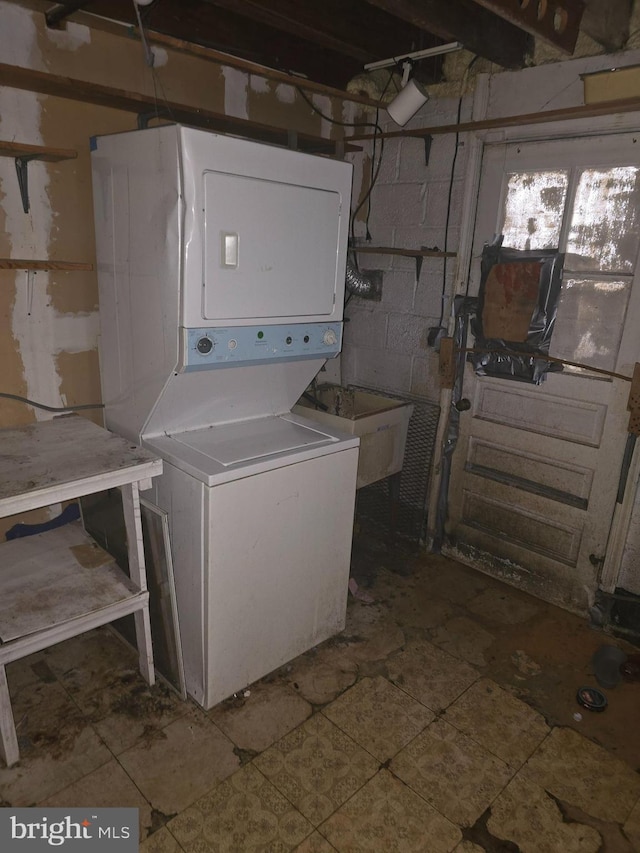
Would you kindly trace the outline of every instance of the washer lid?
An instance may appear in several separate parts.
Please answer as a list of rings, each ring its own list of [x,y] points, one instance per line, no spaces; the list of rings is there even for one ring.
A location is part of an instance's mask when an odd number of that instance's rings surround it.
[[[281,453],[295,451],[336,442],[337,438],[319,430],[290,421],[278,416],[265,417],[215,426],[188,432],[173,434],[172,438],[179,443],[215,461],[226,468]]]

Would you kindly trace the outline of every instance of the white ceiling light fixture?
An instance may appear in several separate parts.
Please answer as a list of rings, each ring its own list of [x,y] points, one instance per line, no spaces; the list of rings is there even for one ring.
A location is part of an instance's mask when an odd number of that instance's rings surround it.
[[[370,63],[364,66],[365,70],[370,71],[401,65],[403,70],[402,81],[402,89],[387,106],[387,112],[396,124],[403,126],[408,122],[427,101],[429,97],[427,89],[421,82],[410,76],[413,65],[418,60],[455,51],[462,49],[463,45],[457,41],[447,44]]]

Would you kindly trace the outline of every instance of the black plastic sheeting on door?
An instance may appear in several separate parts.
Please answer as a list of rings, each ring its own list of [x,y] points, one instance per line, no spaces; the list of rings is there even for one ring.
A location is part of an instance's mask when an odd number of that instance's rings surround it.
[[[523,251],[501,246],[502,235],[492,244],[484,246],[481,264],[481,281],[476,311],[471,314],[470,328],[475,340],[474,347],[488,352],[468,354],[477,374],[537,384],[541,383],[548,372],[562,370],[562,366],[538,357],[548,355],[562,282],[564,255],[555,249],[531,251]],[[475,301],[468,300],[467,312]]]

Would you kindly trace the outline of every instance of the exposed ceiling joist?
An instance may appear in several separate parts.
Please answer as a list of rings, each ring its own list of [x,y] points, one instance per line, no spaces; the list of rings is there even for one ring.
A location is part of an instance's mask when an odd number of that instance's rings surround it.
[[[359,2],[346,2],[342,0],[306,0],[302,3],[297,0],[205,0],[209,4],[282,31],[311,43],[352,57],[363,64],[397,53],[435,46],[440,40],[436,37],[393,16]]]
[[[506,68],[519,68],[524,66],[527,58],[533,51],[533,41],[531,36],[509,22],[484,9],[471,0],[366,0],[369,4],[402,18],[409,23],[434,34],[447,41],[461,41],[466,49]]]
[[[361,72],[366,62],[414,49],[433,46],[440,43],[440,39],[391,15],[376,11],[370,23],[363,15],[371,8],[362,0],[307,0],[303,3],[278,0],[263,3],[256,0],[156,0],[154,4],[140,8],[144,25],[154,31],[230,54],[285,72],[290,72],[344,90],[349,80]],[[136,25],[132,0],[91,0],[85,7],[85,12]],[[427,83],[441,80],[441,61],[436,60],[426,65]]]
[[[627,41],[633,0],[155,0],[138,8],[145,29],[195,48],[216,51],[221,55],[345,92],[349,82],[372,63],[418,52],[452,41],[461,42],[468,51],[506,68],[519,68],[528,65],[534,48],[534,37],[543,38],[572,54],[580,28],[610,50],[618,49]],[[46,13],[50,23],[64,20],[73,12],[73,19],[102,27],[116,22],[137,30],[134,0],[14,0]],[[441,82],[443,63],[441,55],[418,60],[414,72],[425,85]]]
[[[573,53],[578,36],[581,20],[585,7],[583,0],[520,0],[516,3],[511,0],[474,0],[475,3],[534,35],[542,38],[569,54]]]

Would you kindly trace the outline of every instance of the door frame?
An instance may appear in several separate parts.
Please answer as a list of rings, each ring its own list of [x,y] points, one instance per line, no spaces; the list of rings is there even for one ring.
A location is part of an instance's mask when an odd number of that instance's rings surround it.
[[[532,142],[620,135],[640,130],[640,111],[616,116],[612,115],[591,119],[574,119],[544,124],[477,131],[467,134],[468,153],[465,172],[465,189],[461,211],[460,236],[454,278],[454,287],[450,298],[447,335],[454,333],[455,321],[452,311],[454,297],[465,295],[473,258],[473,248],[485,149],[491,145]],[[629,469],[622,502],[616,504],[610,523],[604,561],[598,583],[600,589],[611,593],[616,587],[632,516],[637,482],[640,475],[640,442],[636,442]],[[446,455],[453,398],[453,388],[440,388],[440,413],[435,442],[429,489],[426,545],[428,550],[433,550],[439,536],[438,519],[448,506],[449,481],[444,495],[443,473],[447,473]],[[472,121],[480,121],[489,117],[490,74],[478,75],[472,110]]]

